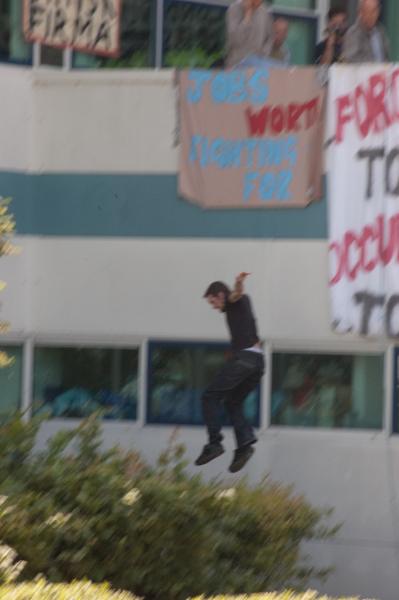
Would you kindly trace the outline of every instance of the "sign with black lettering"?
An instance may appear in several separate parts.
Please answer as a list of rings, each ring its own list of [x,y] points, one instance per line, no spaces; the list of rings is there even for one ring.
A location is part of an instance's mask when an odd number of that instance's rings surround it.
[[[106,56],[119,56],[119,39],[121,0],[24,0],[24,32],[26,39],[30,42],[38,42],[45,45],[61,48],[71,48],[83,52]]]
[[[336,66],[331,70],[328,106],[328,129],[333,142],[328,160],[329,246],[330,283],[333,327],[337,332],[355,332],[364,335],[382,335],[399,339],[399,66],[393,65]]]

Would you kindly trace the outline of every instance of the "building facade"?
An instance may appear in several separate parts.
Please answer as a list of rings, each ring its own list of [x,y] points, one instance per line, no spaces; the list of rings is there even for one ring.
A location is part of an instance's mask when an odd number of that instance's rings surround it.
[[[247,414],[258,430],[259,444],[246,472],[250,481],[258,481],[267,472],[276,480],[292,485],[316,505],[334,507],[333,522],[344,523],[335,540],[307,547],[317,565],[336,567],[323,589],[332,593],[396,600],[399,583],[399,476],[398,350],[393,340],[338,336],[331,331],[329,316],[326,198],[303,209],[275,210],[203,210],[179,198],[177,191],[178,125],[173,71],[36,68],[25,65],[0,65],[2,88],[0,99],[0,195],[11,197],[22,255],[0,259],[0,277],[9,283],[2,296],[1,317],[11,321],[12,330],[0,338],[0,348],[15,358],[13,365],[0,371],[0,417],[5,417],[20,407],[28,416],[47,413],[50,417],[41,428],[38,443],[41,447],[51,434],[100,408],[104,411],[104,444],[136,448],[150,461],[155,461],[176,428],[192,462],[205,439],[200,407],[201,390],[223,360],[228,338],[223,319],[201,299],[207,284],[218,278],[231,283],[238,271],[250,270],[247,289],[253,300],[268,365],[262,387],[247,400]],[[276,3],[276,8],[291,16],[303,63],[322,31],[328,2],[286,2]],[[8,63],[38,61],[94,66],[86,57],[57,55],[24,46],[16,28],[10,29],[15,55],[4,58]],[[233,486],[236,479],[227,476],[228,455],[204,468],[205,477],[221,475]],[[155,28],[149,39],[151,61],[165,63],[164,46],[160,51]],[[170,9],[199,10],[196,2],[164,4],[164,28]],[[12,23],[19,23],[18,4],[3,3]],[[386,2],[383,16],[389,22],[397,17],[397,4]],[[233,450],[232,433],[227,428],[226,445],[229,454]],[[208,1],[205,8],[222,10],[225,3]],[[176,51],[180,38],[176,31],[171,50]]]

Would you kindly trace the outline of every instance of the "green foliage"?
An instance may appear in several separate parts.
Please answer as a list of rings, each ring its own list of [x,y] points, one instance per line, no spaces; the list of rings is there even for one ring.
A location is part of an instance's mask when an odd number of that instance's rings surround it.
[[[165,58],[165,67],[184,68],[200,68],[207,69],[211,67],[215,61],[222,58],[222,52],[217,53],[217,52],[209,54],[200,48],[193,48],[195,49],[177,50],[172,50],[166,53]]]
[[[144,51],[137,51],[125,58],[106,59],[102,61],[101,66],[102,68],[113,69],[119,69],[142,68],[149,68],[151,65],[148,51],[142,50]]]
[[[112,591],[107,584],[99,585],[94,585],[89,582],[75,582],[68,585],[54,585],[47,583],[44,579],[40,579],[34,582],[25,584],[0,586],[0,600],[99,600],[135,600],[134,596],[126,592],[122,592]]]
[[[309,578],[325,575],[311,567],[300,555],[300,545],[303,540],[326,538],[335,532],[323,526],[327,512],[315,509],[302,498],[294,495],[291,489],[274,484],[267,479],[259,486],[250,489],[242,480],[235,488],[224,490],[215,482],[208,484],[185,473],[184,447],[171,442],[154,469],[145,466],[138,455],[117,450],[101,451],[99,422],[93,416],[74,430],[61,432],[52,438],[45,450],[37,454],[31,454],[37,423],[25,424],[16,421],[1,429],[0,493],[7,497],[0,506],[0,540],[16,550],[19,558],[27,563],[20,577],[31,579],[42,573],[52,583],[89,579],[97,583],[109,581],[114,588],[127,590],[151,600],[177,600],[200,594],[263,592],[288,586],[303,587]],[[15,448],[21,449],[16,465]]]
[[[335,600],[329,597],[323,595],[322,597],[318,595],[318,593],[314,591],[308,591],[298,594],[294,592],[290,591],[278,593],[254,594],[246,596],[245,600]],[[218,595],[211,600],[244,600],[233,596]],[[360,600],[355,598],[345,598],[341,597],[342,598],[336,600]],[[200,600],[198,599],[192,599],[195,600]]]
[[[0,197],[0,257],[13,255],[18,253],[19,249],[10,242],[10,238],[15,234],[15,222],[12,214],[9,213],[9,206],[11,199]],[[0,368],[11,366],[13,362],[4,351],[0,351]],[[8,331],[10,326],[8,322],[4,322],[0,320],[0,334]],[[0,280],[0,293],[8,286],[5,281]]]

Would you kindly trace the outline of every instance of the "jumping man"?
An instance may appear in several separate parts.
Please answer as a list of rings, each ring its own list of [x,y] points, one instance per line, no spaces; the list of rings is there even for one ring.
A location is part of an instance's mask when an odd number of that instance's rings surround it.
[[[249,297],[244,293],[243,283],[249,273],[242,272],[236,278],[233,292],[222,282],[213,282],[207,289],[204,296],[211,306],[215,309],[226,314],[227,323],[230,333],[233,356],[221,369],[202,396],[203,414],[209,437],[209,443],[205,445],[200,455],[195,462],[196,465],[204,465],[222,454],[224,450],[222,443],[223,437],[221,433],[220,412],[221,404],[223,400],[234,429],[237,445],[229,471],[236,472],[242,468],[254,453],[253,444],[258,442],[253,429],[244,416],[243,407],[244,401],[248,394],[256,388],[260,381],[264,371],[264,357],[257,333],[256,324]]]

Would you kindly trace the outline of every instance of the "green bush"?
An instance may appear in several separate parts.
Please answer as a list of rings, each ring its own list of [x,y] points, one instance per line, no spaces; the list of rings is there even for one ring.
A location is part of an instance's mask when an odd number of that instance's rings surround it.
[[[76,582],[66,585],[62,584],[54,585],[48,583],[44,580],[40,579],[35,582],[17,585],[8,585],[0,586],[0,600],[135,600],[133,596],[127,592],[119,592],[110,590],[109,586],[105,584],[101,585],[94,585],[89,582]]]
[[[326,511],[315,509],[302,498],[294,495],[291,489],[271,483],[268,479],[253,489],[240,480],[234,488],[225,491],[215,482],[206,485],[200,478],[186,475],[183,448],[172,444],[160,458],[158,466],[153,470],[143,464],[138,455],[117,450],[100,451],[99,421],[91,418],[72,431],[60,432],[51,439],[46,450],[38,454],[31,453],[38,422],[25,424],[17,420],[0,429],[0,493],[2,497],[0,509],[0,540],[15,549],[19,558],[27,563],[20,577],[31,579],[42,573],[52,583],[89,579],[96,583],[107,581],[116,589],[125,589],[150,600],[178,600],[200,594],[241,593],[260,592],[294,586],[303,589],[310,577],[322,577],[325,573],[313,568],[300,553],[301,541],[308,539],[321,539],[335,532],[325,526]]]
[[[188,68],[196,68],[209,69],[215,61],[222,59],[223,55],[222,52],[207,53],[200,48],[193,48],[195,49],[175,50],[168,51],[165,55],[165,66],[181,69]]]
[[[278,593],[254,594],[245,596],[245,600],[334,600],[334,599],[326,596],[325,595],[321,596],[316,592],[312,591],[308,591],[301,593],[297,593],[289,591]],[[212,600],[244,600],[243,598],[231,596],[220,595],[212,598]],[[344,598],[343,597],[335,599],[335,600],[360,600],[355,598]],[[200,600],[199,599],[191,599],[193,600]]]

